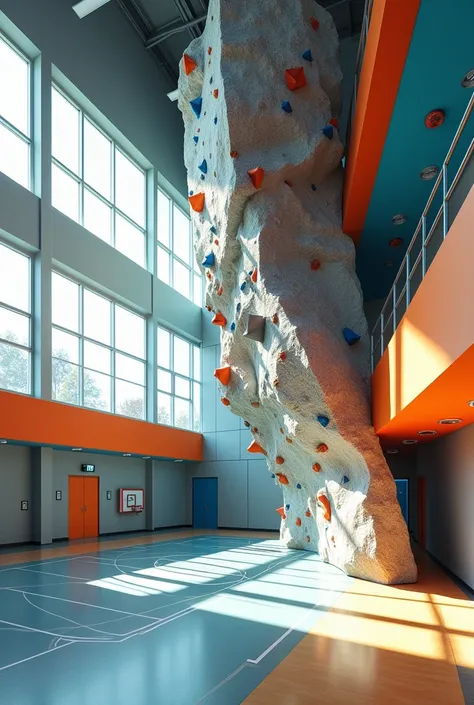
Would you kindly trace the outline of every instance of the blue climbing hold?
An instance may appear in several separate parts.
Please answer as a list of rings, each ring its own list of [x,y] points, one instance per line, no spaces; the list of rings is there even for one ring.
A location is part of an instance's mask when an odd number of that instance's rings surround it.
[[[314,183],[310,185],[312,186],[311,187],[312,191],[316,191],[317,189],[316,185]]]
[[[233,323],[231,324],[230,329],[232,332],[235,331],[236,326],[235,322],[231,322]]]
[[[210,85],[212,85],[213,81],[213,77],[211,77],[210,80]]]
[[[239,313],[241,309],[241,305],[239,302],[236,307],[237,314],[238,313]]]
[[[313,60],[312,53],[310,49],[307,49],[302,55],[303,58],[307,61],[312,62]]]
[[[200,118],[202,107],[202,96],[198,96],[200,97],[193,99],[190,103],[191,107],[197,118]]]
[[[271,477],[274,478],[275,478],[275,474],[271,474]]]
[[[346,484],[350,481],[348,477],[345,474],[343,478],[343,483]]]
[[[204,180],[205,179],[205,175],[203,174],[201,174],[201,180]]]
[[[191,197],[194,193],[195,192],[191,190],[190,192],[189,190],[189,194]]]
[[[285,100],[281,102],[281,108],[287,113],[292,113],[293,110],[291,104],[288,100]]]
[[[346,326],[343,330],[344,339],[348,344],[350,346],[354,345],[356,343],[360,340],[361,336],[356,333]]]
[[[193,138],[193,139],[196,145],[198,142],[199,138],[196,134]]]
[[[211,226],[210,228],[210,232],[212,232],[214,234],[218,233],[217,232],[216,228],[215,226]]]
[[[250,277],[252,275],[253,271],[253,269],[249,271],[248,274]]]
[[[329,418],[323,415],[318,415],[317,418],[318,422],[324,427],[328,427],[327,426],[329,423]]]
[[[207,254],[205,258],[202,262],[202,266],[205,267],[213,267],[215,263],[215,256],[213,252]]]
[[[298,489],[301,489],[301,484],[299,483],[297,483],[296,486]]]
[[[290,509],[290,505],[288,504],[287,505],[286,503],[285,508],[287,511]]]
[[[207,174],[208,168],[206,159],[204,159],[198,167],[199,169],[203,174]]]
[[[333,138],[333,133],[334,129],[332,125],[326,125],[322,130],[323,134],[329,139],[332,140]]]
[[[214,124],[216,125],[218,120],[216,116],[214,119]]]
[[[247,282],[245,281],[243,281],[240,286],[240,290],[243,291],[244,291],[247,285]]]

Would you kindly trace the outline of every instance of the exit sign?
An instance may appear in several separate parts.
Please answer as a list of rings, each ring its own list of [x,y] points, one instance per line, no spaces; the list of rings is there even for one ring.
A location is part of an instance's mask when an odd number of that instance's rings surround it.
[[[81,468],[82,472],[92,473],[95,472],[95,465],[91,464],[82,464]]]

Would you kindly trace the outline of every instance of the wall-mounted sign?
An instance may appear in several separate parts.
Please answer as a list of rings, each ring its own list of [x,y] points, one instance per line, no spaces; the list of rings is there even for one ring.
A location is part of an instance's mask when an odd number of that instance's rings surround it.
[[[95,465],[93,464],[82,464],[81,469],[82,472],[92,473],[95,472]]]
[[[58,501],[62,500],[62,492],[63,491],[59,490],[57,491],[56,492],[56,500]]]
[[[21,511],[28,511],[28,501],[21,501]]]
[[[112,498],[112,492],[107,490],[106,495],[107,500],[111,500]]]

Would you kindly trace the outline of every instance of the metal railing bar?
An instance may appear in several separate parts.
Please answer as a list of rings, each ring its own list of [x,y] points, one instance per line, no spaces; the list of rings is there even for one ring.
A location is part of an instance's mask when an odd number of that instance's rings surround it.
[[[459,141],[461,135],[467,122],[474,107],[474,93],[470,99],[460,123],[454,137],[449,150],[444,161],[445,164],[449,164],[450,160],[455,149]]]
[[[409,273],[408,278],[411,281],[412,276],[417,267],[420,262],[420,260],[422,257],[422,251],[420,251]]]
[[[429,243],[434,232],[439,222],[441,215],[443,211],[443,206],[441,206],[439,210],[427,236],[425,242],[425,248]]]
[[[453,182],[449,188],[446,194],[446,199],[450,200],[453,192],[458,183],[460,178],[464,172],[465,169],[473,153],[474,149],[474,138],[473,138],[460,166],[453,180]]]

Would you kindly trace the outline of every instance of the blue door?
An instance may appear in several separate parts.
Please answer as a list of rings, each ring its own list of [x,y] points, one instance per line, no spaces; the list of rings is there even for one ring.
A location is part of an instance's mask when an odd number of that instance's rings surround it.
[[[218,523],[218,482],[217,478],[193,478],[193,527],[199,529],[217,529]]]
[[[397,498],[399,502],[401,508],[402,514],[408,526],[408,479],[397,479],[395,480],[397,492]]]

